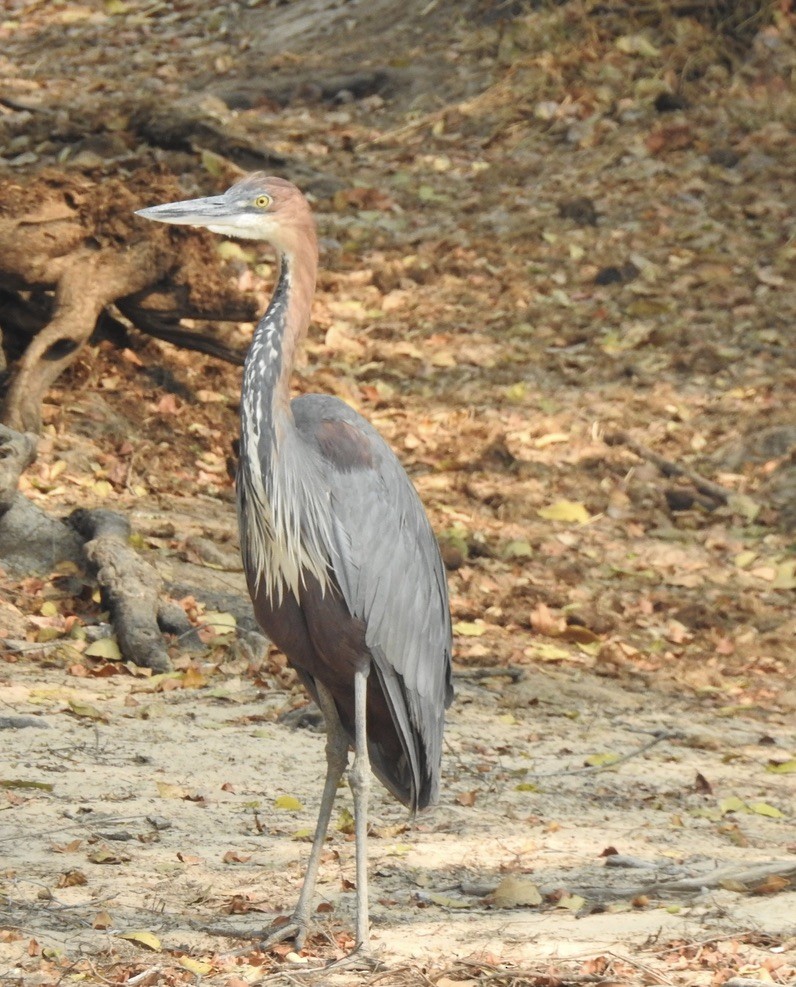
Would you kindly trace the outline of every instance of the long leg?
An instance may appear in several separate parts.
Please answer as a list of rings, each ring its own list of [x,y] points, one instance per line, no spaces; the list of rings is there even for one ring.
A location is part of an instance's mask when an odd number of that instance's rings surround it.
[[[363,668],[355,672],[355,750],[353,767],[348,778],[354,799],[355,817],[356,880],[357,896],[356,951],[367,951],[369,943],[369,920],[367,854],[368,809],[371,774],[367,742],[366,716],[367,710],[367,681],[370,668],[369,663]]]
[[[293,938],[298,951],[302,948],[308,932],[312,902],[323,848],[338,785],[347,765],[349,741],[340,721],[333,698],[323,684],[317,680],[315,682],[319,705],[325,718],[327,735],[326,746],[327,772],[312,847],[299,899],[290,922],[274,931],[261,945],[266,949],[278,942]]]

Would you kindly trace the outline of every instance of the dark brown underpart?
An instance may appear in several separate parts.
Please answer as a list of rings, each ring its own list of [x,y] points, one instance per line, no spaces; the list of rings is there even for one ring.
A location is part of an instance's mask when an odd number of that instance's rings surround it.
[[[300,602],[290,590],[285,589],[280,603],[271,600],[263,582],[257,591],[250,585],[256,619],[271,640],[286,656],[312,697],[317,701],[316,680],[322,682],[334,698],[341,722],[353,746],[355,734],[354,701],[354,672],[370,663],[371,672],[368,678],[367,711],[368,748],[373,772],[386,788],[403,804],[413,808],[418,796],[414,789],[406,743],[397,730],[381,683],[379,671],[365,643],[365,623],[351,615],[338,590],[333,586],[323,593],[317,580],[305,573],[305,583],[300,590]]]

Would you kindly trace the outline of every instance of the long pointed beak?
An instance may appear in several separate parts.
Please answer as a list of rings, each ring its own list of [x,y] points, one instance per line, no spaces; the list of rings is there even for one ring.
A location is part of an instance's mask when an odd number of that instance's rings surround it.
[[[219,195],[158,205],[137,210],[135,214],[151,220],[172,224],[206,227],[229,219],[229,204],[223,195]]]

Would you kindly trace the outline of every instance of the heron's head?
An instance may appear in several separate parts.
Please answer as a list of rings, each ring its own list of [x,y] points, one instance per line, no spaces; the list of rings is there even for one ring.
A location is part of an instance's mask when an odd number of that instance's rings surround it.
[[[224,194],[160,205],[137,210],[137,214],[145,218],[166,223],[204,227],[223,236],[266,241],[271,244],[281,253],[294,254],[303,248],[315,249],[315,229],[309,204],[297,187],[285,179],[255,173],[234,184]]]

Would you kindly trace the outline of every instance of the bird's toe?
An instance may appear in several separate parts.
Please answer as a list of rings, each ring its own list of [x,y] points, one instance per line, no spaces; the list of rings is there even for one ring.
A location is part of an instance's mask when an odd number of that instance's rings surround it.
[[[293,941],[296,951],[300,951],[303,947],[308,934],[308,924],[293,918],[282,924],[265,929],[260,945],[260,949],[267,950],[280,943],[287,941]]]

